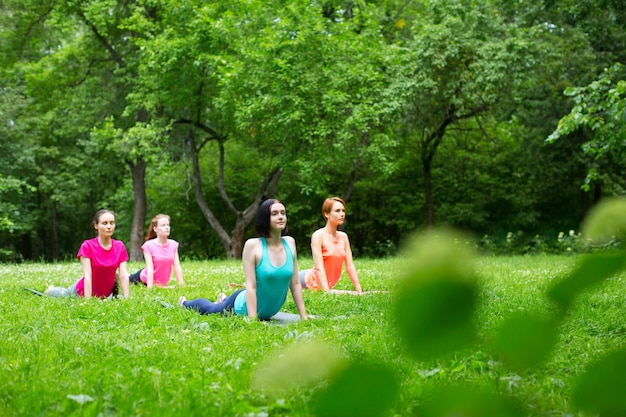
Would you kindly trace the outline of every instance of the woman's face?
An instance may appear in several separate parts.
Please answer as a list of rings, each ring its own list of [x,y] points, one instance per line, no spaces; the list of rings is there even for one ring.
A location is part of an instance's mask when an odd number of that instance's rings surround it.
[[[275,230],[279,230],[281,231],[285,229],[287,222],[286,209],[282,203],[273,203],[270,209],[270,229]]]
[[[327,215],[327,219],[330,223],[334,224],[339,225],[343,224],[345,219],[345,209],[344,205],[340,202],[336,201],[333,205],[331,210],[329,214]]]
[[[115,216],[111,213],[104,213],[99,217],[98,222],[95,226],[95,228],[98,232],[98,236],[107,237],[111,237],[115,230]]]
[[[157,236],[162,236],[166,237],[169,236],[170,232],[170,221],[166,217],[162,217],[158,219],[158,221],[156,227],[154,227],[155,233],[156,231]]]

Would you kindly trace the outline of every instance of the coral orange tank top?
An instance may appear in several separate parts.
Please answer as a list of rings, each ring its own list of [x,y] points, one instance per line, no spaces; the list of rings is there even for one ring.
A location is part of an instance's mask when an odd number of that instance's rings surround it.
[[[333,241],[332,237],[328,236],[327,234],[323,234],[322,241],[322,254],[324,266],[329,287],[331,290],[337,283],[341,275],[343,264],[346,258],[346,253],[345,240],[339,237],[337,242]],[[312,273],[307,277],[306,282],[307,288],[314,290],[321,290],[321,285],[317,269],[313,268]]]

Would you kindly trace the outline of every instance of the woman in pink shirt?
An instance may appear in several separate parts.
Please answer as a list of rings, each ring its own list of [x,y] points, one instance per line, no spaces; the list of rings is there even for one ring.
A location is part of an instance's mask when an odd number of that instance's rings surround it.
[[[111,238],[115,230],[115,214],[109,210],[99,210],[93,218],[93,226],[97,231],[97,237],[84,241],[79,250],[77,256],[82,265],[83,277],[69,288],[50,286],[44,291],[45,295],[56,297],[81,296],[87,299],[92,297],[107,298],[113,294],[116,278],[116,273],[119,273],[119,280],[124,298],[129,298],[129,283],[126,265],[128,254],[123,242]]]
[[[300,271],[301,287],[313,290],[323,290],[327,292],[361,294],[362,291],[357,272],[353,262],[350,244],[347,234],[337,229],[345,222],[346,207],[345,202],[339,197],[333,197],[325,200],[322,206],[322,214],[326,221],[326,226],[312,233],[311,246],[314,264],[312,269]],[[348,274],[355,288],[355,291],[347,291],[333,290],[341,275],[344,262]]]
[[[133,274],[130,275],[130,282],[134,284],[142,283],[149,288],[156,286],[162,287],[166,286],[169,281],[173,270],[179,285],[184,285],[182,269],[179,258],[178,249],[179,244],[174,240],[168,238],[170,233],[170,216],[163,214],[158,214],[152,219],[148,233],[147,239],[142,248],[146,264],[146,267]]]

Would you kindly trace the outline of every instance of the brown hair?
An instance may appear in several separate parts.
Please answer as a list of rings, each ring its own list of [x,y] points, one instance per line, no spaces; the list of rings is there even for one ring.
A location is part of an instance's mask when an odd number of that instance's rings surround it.
[[[345,201],[341,198],[337,196],[332,197],[328,198],[323,202],[322,209],[322,213],[324,220],[327,220],[326,215],[329,215],[335,202],[340,202],[344,207],[344,209],[346,209],[346,205]]]
[[[115,221],[116,219],[116,215],[113,211],[105,209],[100,209],[102,210],[97,211],[92,220],[93,225],[94,227],[98,225],[99,223],[100,217],[105,214],[112,214],[114,218]]]
[[[157,214],[151,221],[146,239],[146,240],[150,240],[156,238],[157,236],[156,232],[154,229],[158,224],[159,220],[162,218],[166,218],[169,222],[171,217],[165,214]]]

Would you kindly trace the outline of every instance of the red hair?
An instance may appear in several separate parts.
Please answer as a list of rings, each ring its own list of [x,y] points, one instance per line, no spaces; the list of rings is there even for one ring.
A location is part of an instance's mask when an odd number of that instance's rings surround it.
[[[170,219],[170,216],[163,214],[157,214],[151,221],[146,240],[150,240],[156,238],[157,236],[156,231],[153,229],[158,226],[158,221],[162,218],[166,218],[169,223]]]
[[[346,205],[345,201],[341,198],[337,196],[333,197],[331,197],[324,200],[322,207],[322,214],[325,220],[326,220],[326,215],[329,215],[332,210],[333,205],[337,202],[341,203],[344,207],[344,209],[346,209]]]

